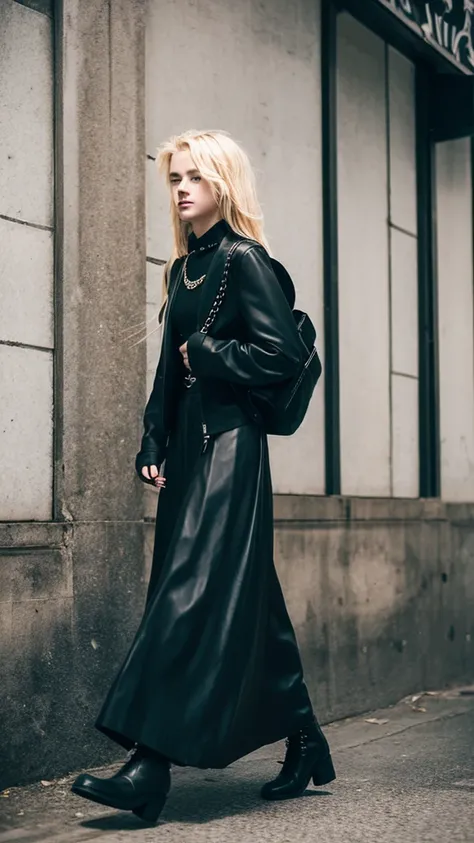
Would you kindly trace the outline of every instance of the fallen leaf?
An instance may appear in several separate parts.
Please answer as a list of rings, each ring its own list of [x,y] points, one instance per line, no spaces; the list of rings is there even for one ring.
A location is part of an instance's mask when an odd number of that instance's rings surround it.
[[[53,785],[53,782],[51,781],[45,780],[41,780],[40,784],[46,787]]]
[[[95,651],[96,649],[97,651],[98,645],[97,641],[93,638],[91,640],[91,645]]]
[[[22,816],[24,815],[24,811],[20,811],[19,813],[18,811],[18,816]]]
[[[420,699],[423,695],[424,694],[416,694],[411,697],[411,702],[414,703]]]
[[[428,710],[425,707],[421,706],[412,705],[411,708],[413,711],[418,712],[424,713]]]
[[[5,790],[1,792],[0,793],[0,797],[5,798],[9,798],[10,791],[9,790]]]
[[[387,719],[371,718],[367,718],[366,717],[365,722],[376,725],[383,725],[389,722],[389,720]]]
[[[80,812],[76,812],[75,814],[75,818],[76,817],[80,818],[84,816],[84,814]]]

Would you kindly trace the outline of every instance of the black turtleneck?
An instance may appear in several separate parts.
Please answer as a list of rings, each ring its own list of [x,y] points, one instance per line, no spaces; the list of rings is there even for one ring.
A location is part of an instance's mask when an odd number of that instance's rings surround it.
[[[190,255],[187,266],[187,275],[190,281],[194,280],[207,273],[217,246],[230,229],[225,220],[220,220],[198,239],[193,232],[188,236],[188,251]],[[170,314],[170,318],[174,327],[179,334],[181,342],[187,341],[190,335],[201,327],[197,324],[199,303],[202,289],[207,280],[193,290],[187,290],[182,279],[176,292]]]

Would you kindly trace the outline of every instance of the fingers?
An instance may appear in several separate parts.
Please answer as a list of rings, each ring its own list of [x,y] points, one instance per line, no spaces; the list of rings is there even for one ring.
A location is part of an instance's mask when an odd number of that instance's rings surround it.
[[[142,473],[145,478],[149,480],[153,479],[158,476],[159,472],[157,466],[153,465],[149,466],[144,466],[142,469]]]
[[[191,371],[191,366],[190,368],[189,362],[187,346],[187,342],[186,342],[181,346],[180,346],[179,350],[183,358],[183,361],[186,368]]]
[[[141,471],[143,476],[148,480],[153,481],[155,487],[160,489],[165,487],[166,483],[166,478],[160,474],[156,465],[151,466],[144,466]]]

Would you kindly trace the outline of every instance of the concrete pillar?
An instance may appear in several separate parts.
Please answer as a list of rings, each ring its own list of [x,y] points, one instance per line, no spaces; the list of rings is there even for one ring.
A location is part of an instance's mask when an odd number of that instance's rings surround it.
[[[108,758],[121,754],[118,747],[97,734],[92,726],[109,685],[131,642],[143,607],[145,582],[143,508],[143,487],[134,472],[134,458],[140,440],[146,393],[146,344],[134,345],[127,339],[131,324],[146,314],[144,88],[144,1],[64,0],[62,19],[59,23],[60,69],[58,160],[58,239],[64,247],[59,255],[59,303],[57,395],[61,397],[56,456],[56,516],[72,522],[74,587],[71,627],[74,643],[74,670],[71,688],[76,688],[71,708],[76,709],[71,754],[75,761]]]
[[[144,118],[144,0],[65,0],[57,5],[55,48],[56,156],[55,232],[56,236],[55,275],[54,458],[53,511],[43,515],[43,523],[0,523],[0,716],[4,732],[0,787],[50,776],[121,756],[120,748],[97,733],[93,724],[107,689],[130,644],[143,608],[146,580],[144,557],[143,488],[134,471],[134,458],[140,438],[146,394],[146,343],[134,347],[126,338],[131,324],[146,315],[144,187],[145,169]],[[26,443],[34,458],[36,441],[33,436]],[[36,391],[45,394],[44,382],[35,381]]]
[[[141,515],[142,499],[133,480],[133,460],[141,429],[145,392],[146,344],[134,346],[126,338],[137,314],[145,318],[144,128],[143,113],[144,89],[143,1],[118,0],[112,4],[104,0],[65,0],[60,31],[62,88],[59,97],[58,237],[64,248],[59,256],[60,296],[58,390],[62,395],[62,426],[57,445],[57,513],[77,521],[134,520]]]

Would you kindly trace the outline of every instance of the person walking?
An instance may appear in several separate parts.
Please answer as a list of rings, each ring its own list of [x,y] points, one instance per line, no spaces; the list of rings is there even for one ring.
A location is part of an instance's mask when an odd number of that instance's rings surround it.
[[[304,679],[299,651],[274,564],[272,493],[267,436],[249,397],[252,389],[286,381],[301,366],[301,349],[292,309],[295,288],[284,269],[270,259],[251,165],[245,151],[224,131],[191,132],[170,138],[159,150],[158,163],[169,181],[174,252],[166,268],[162,347],[152,390],[144,412],[144,432],[135,467],[141,480],[160,489],[152,567],[143,617],[130,650],[107,695],[95,727],[131,752],[123,767],[109,779],[81,773],[72,786],[73,792],[93,801],[137,814],[145,821],[156,823],[170,790],[170,765],[222,768],[262,746],[286,738],[286,756],[279,775],[261,789],[262,798],[275,800],[301,796],[311,779],[319,786],[336,778],[328,744],[315,716]]]

